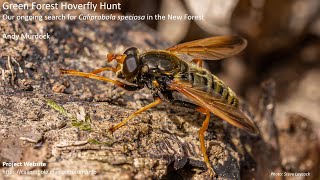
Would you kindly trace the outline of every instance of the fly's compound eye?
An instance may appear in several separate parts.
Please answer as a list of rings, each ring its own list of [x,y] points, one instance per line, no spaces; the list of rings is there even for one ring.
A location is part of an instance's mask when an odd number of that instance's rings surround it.
[[[139,64],[137,54],[137,48],[132,47],[132,48],[127,49],[124,53],[126,56],[126,57],[123,64],[123,75],[128,79],[130,79],[134,77],[138,72],[139,68]]]
[[[132,55],[137,56],[138,52],[138,49],[134,47],[130,47],[132,48],[129,48],[123,53],[128,56],[128,55]]]
[[[136,57],[132,55],[127,55],[123,65],[123,74],[127,77],[131,77],[137,73],[138,69],[138,62]]]

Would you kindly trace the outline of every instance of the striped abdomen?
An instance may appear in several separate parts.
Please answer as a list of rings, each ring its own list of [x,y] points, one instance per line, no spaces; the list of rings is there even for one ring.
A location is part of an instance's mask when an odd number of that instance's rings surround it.
[[[216,96],[220,96],[220,100],[221,99],[226,102],[226,103],[236,107],[238,106],[238,100],[235,93],[228,87],[217,77],[209,72],[209,71],[203,68],[196,67],[195,65],[189,65],[188,71],[186,72],[188,77],[187,78],[190,84],[194,85],[192,86],[200,87],[202,91],[209,93]]]

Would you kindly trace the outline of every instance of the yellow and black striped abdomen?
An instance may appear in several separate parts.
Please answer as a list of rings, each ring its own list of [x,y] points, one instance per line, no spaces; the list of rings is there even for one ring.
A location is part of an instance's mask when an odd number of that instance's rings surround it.
[[[224,100],[228,103],[227,104],[237,107],[239,102],[238,103],[238,99],[234,91],[233,91],[227,86],[217,77],[215,75],[211,74],[213,78],[213,83],[211,88],[213,89],[214,93],[218,94],[222,97],[220,98]]]
[[[213,95],[213,96],[217,96],[228,104],[237,107],[238,105],[238,100],[235,93],[228,87],[217,77],[204,68],[200,68],[193,65],[190,65],[188,73],[188,77],[189,83],[193,85],[193,86],[200,87],[201,90],[205,93],[209,93]]]

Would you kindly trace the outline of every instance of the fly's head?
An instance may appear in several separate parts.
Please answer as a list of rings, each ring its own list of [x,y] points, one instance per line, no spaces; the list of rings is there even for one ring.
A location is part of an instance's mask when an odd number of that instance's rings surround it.
[[[118,63],[116,69],[116,76],[121,79],[125,80],[125,81],[133,83],[137,81],[137,77],[139,73],[140,65],[140,61],[138,57],[138,49],[134,47],[130,47],[132,48],[128,48],[122,55],[108,54],[107,58],[110,63],[112,60],[116,60]]]

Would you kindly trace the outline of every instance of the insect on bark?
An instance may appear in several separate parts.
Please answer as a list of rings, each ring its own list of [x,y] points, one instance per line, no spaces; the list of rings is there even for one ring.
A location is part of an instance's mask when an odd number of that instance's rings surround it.
[[[213,173],[206,151],[204,136],[209,124],[210,112],[234,126],[245,130],[251,133],[257,134],[258,130],[254,123],[241,112],[238,107],[238,99],[233,91],[222,82],[219,78],[212,74],[206,69],[202,67],[202,59],[211,60],[218,60],[232,56],[243,50],[247,44],[246,40],[237,36],[218,36],[207,38],[184,43],[171,47],[165,50],[152,50],[144,52],[140,52],[137,48],[133,47],[129,48],[122,54],[107,54],[108,63],[114,60],[118,61],[116,67],[106,67],[87,73],[74,70],[59,70],[63,74],[84,77],[108,82],[112,83],[129,91],[135,91],[146,87],[150,89],[155,101],[138,110],[122,121],[109,129],[111,133],[114,132],[130,120],[139,114],[159,104],[165,99],[175,105],[193,109],[207,115],[199,131],[200,145],[204,160],[211,174]],[[104,71],[111,71],[115,73],[118,78],[124,81],[114,80],[96,74]],[[173,92],[181,93],[192,102],[188,102],[173,98]],[[190,56],[193,60],[187,60],[186,56]]]

